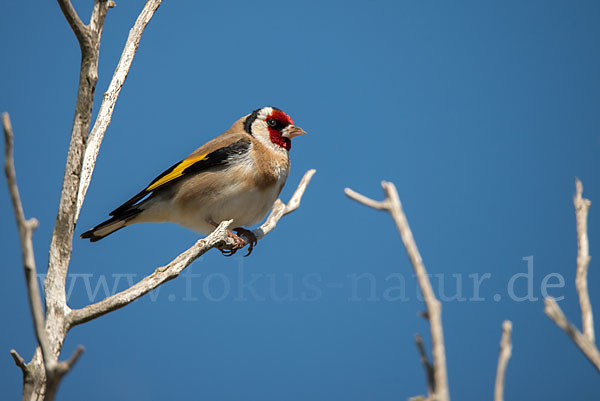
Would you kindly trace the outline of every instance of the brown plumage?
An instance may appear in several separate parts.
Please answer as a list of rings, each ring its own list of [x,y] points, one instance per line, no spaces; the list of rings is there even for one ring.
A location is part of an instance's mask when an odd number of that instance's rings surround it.
[[[254,225],[264,218],[281,191],[289,173],[289,151],[292,137],[304,134],[302,129],[293,125],[291,118],[277,108],[264,107],[238,120],[224,133],[203,145],[159,176],[144,189],[111,213],[112,218],[84,233],[81,237],[96,241],[128,225],[145,222],[173,222],[205,234],[213,230],[220,221],[233,219],[232,225],[248,239],[252,247],[256,239],[249,238],[250,232],[240,227]],[[231,233],[239,244],[238,248],[246,244],[235,234]],[[236,253],[237,248],[229,253]]]

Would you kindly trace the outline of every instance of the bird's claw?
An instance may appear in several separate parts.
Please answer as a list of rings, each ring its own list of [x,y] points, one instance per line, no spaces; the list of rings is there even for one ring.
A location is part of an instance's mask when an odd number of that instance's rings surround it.
[[[248,245],[248,253],[244,256],[246,257],[250,255],[258,241],[256,237],[252,231],[240,227],[232,229],[235,233],[230,230],[227,231],[229,238],[234,239],[234,244],[231,248],[227,249],[218,248],[224,256],[229,257],[235,254],[239,250]],[[246,239],[241,238],[240,235],[244,236]]]
[[[253,232],[242,227],[237,227],[239,228],[234,228],[235,233],[239,236],[241,235],[245,237],[248,244],[248,253],[244,256],[246,257],[250,255],[257,244],[258,240],[256,236]]]

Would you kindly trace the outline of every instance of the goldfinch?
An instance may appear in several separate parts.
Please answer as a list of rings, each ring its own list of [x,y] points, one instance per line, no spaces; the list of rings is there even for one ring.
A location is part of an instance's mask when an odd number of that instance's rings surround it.
[[[231,219],[236,234],[228,232],[237,244],[232,250],[220,250],[228,257],[245,246],[246,242],[239,235],[245,236],[249,242],[248,256],[256,243],[256,236],[242,226],[251,226],[261,221],[272,207],[287,179],[290,167],[289,153],[292,138],[305,134],[304,130],[294,125],[293,120],[285,113],[276,107],[263,107],[238,120],[224,133],[200,147],[186,158],[172,166],[157,177],[144,189],[110,213],[111,218],[82,234],[81,238],[95,242],[118,230],[133,224],[151,222],[174,222],[202,234],[208,234],[222,221]]]

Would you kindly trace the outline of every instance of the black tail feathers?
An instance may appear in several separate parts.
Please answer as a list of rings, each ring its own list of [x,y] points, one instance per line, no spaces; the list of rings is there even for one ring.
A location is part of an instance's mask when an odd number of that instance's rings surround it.
[[[112,217],[80,235],[80,238],[90,240],[90,242],[95,242],[127,226],[129,221],[141,211],[136,208],[130,210],[125,213],[121,213],[117,216]]]

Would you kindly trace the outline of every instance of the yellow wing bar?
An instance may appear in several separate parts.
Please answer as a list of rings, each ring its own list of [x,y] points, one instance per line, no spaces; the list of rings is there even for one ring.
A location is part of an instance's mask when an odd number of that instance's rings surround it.
[[[204,154],[191,158],[185,159],[175,167],[172,171],[161,178],[145,189],[145,191],[151,191],[161,186],[166,183],[171,181],[183,175],[185,169],[197,162],[198,162],[207,158],[208,154]]]

